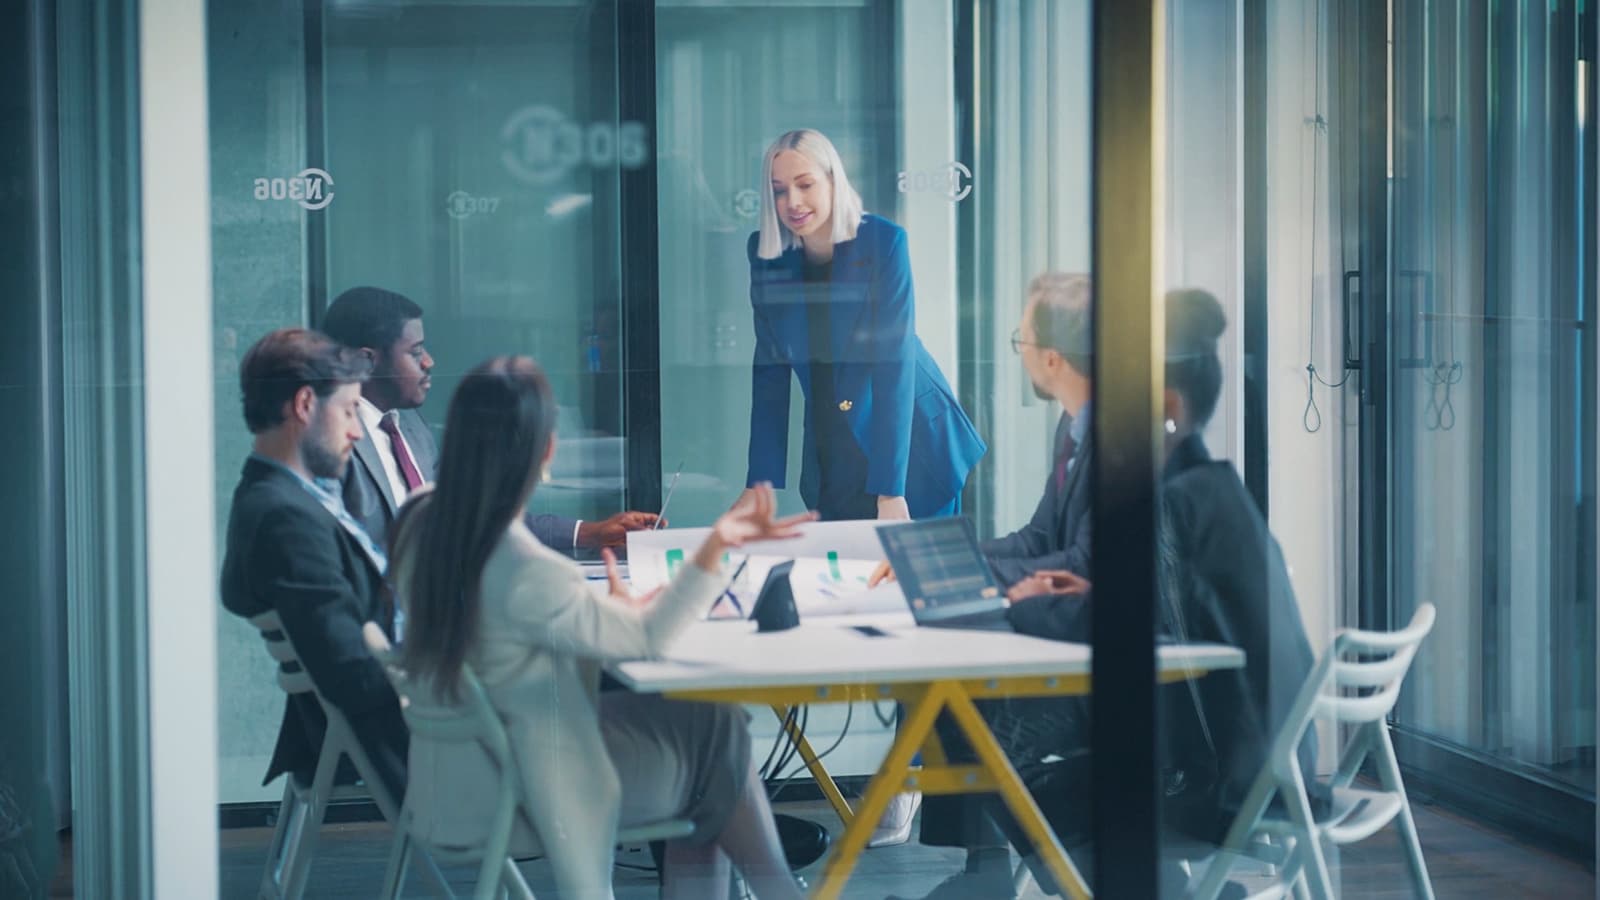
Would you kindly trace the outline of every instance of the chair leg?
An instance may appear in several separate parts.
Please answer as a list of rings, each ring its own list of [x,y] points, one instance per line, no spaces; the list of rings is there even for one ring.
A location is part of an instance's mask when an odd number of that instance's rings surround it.
[[[1235,856],[1242,853],[1261,816],[1267,808],[1273,795],[1278,792],[1277,785],[1271,779],[1268,772],[1263,771],[1257,778],[1243,802],[1219,850],[1206,867],[1199,884],[1195,886],[1192,896],[1197,900],[1214,900],[1220,893]]]
[[[513,900],[536,900],[535,896],[525,880],[515,861],[508,856],[505,860],[504,865],[503,881],[506,893]]]
[[[431,854],[413,844],[411,858],[435,896],[449,900],[455,900],[456,895]]]
[[[404,881],[406,868],[411,855],[411,841],[406,827],[409,814],[402,811],[401,821],[396,823],[394,838],[386,869],[380,900],[399,900]]]
[[[1033,874],[1026,861],[1019,861],[1013,876],[1013,893],[1019,896],[1028,890],[1033,883]]]
[[[325,740],[334,741],[351,761],[362,781],[365,789],[379,808],[381,814],[387,822],[394,823],[400,814],[400,806],[389,792],[386,785],[377,775],[376,770],[351,729],[343,722],[330,721],[328,735]]]
[[[325,740],[310,789],[304,792],[298,835],[291,852],[292,859],[283,877],[285,900],[299,900],[303,895],[315,853],[341,753]]]
[[[1337,900],[1333,890],[1329,869],[1323,846],[1309,802],[1305,782],[1297,766],[1292,771],[1292,784],[1289,789],[1281,791],[1289,807],[1290,819],[1298,831],[1293,838],[1305,867],[1304,877],[1309,880],[1311,895],[1319,900]]]
[[[1399,771],[1397,758],[1385,723],[1377,733],[1376,744],[1380,781],[1385,789],[1398,795],[1401,800],[1397,823],[1402,836],[1415,895],[1423,900],[1434,900],[1434,894],[1408,797]]]
[[[295,830],[300,810],[299,797],[291,774],[284,774],[285,786],[268,852],[258,896],[262,900],[279,900],[283,895],[282,887],[284,874],[290,862],[288,854],[296,842],[297,835]]]

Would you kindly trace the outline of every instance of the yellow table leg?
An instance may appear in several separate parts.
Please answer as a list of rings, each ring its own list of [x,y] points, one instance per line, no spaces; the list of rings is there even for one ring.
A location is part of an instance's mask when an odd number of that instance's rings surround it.
[[[826,862],[822,880],[812,895],[819,900],[838,900],[851,872],[893,796],[905,789],[912,759],[933,727],[938,713],[952,690],[948,682],[932,684],[923,695],[914,701],[887,755],[871,780],[852,819]]]
[[[1059,886],[1074,900],[1087,900],[1092,896],[1083,878],[1045,821],[1038,807],[970,698],[958,683],[939,683],[947,688],[946,707],[954,718],[984,767],[996,781],[1001,797],[1051,872]]]
[[[853,818],[853,813],[849,804],[819,759],[803,732],[788,716],[790,708],[774,704],[771,708],[778,717],[810,773],[816,781],[821,791],[845,826],[849,826]]]

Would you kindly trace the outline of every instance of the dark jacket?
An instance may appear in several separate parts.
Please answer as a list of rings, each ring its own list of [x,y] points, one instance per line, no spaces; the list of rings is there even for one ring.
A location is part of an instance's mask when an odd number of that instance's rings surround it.
[[[395,519],[399,508],[379,457],[380,450],[370,434],[364,433],[354,450],[341,483],[345,506],[379,546],[387,548],[388,529]],[[439,458],[438,444],[430,427],[415,409],[403,409],[398,412],[398,425],[420,474],[425,481],[434,481]],[[542,544],[569,555],[573,553],[576,519],[551,514],[527,514],[524,520]]]
[[[381,572],[357,541],[291,472],[254,458],[246,462],[232,501],[221,582],[222,603],[231,612],[246,618],[274,609],[309,675],[327,701],[342,711],[397,800],[403,795],[408,737],[396,697],[379,663],[370,655],[361,633],[364,622],[377,621],[392,638],[392,607]],[[289,698],[265,783],[286,772],[308,780],[315,767],[327,722],[314,696],[296,695]]]
[[[1203,840],[1221,840],[1315,663],[1282,554],[1265,521],[1230,462],[1212,460],[1197,435],[1177,446],[1165,469],[1162,482],[1161,573],[1162,597],[1158,617],[1166,636],[1177,640],[1229,644],[1245,651],[1245,668],[1215,672],[1161,689],[1164,764],[1167,774],[1166,821]],[[1089,596],[1034,597],[1013,605],[1007,613],[1017,632],[1062,640],[1090,641],[1089,616],[1093,601]],[[1315,774],[1315,729],[1299,747],[1302,772]]]
[[[1007,587],[1038,571],[1062,568],[1090,578],[1090,506],[1093,457],[1092,441],[1087,437],[1076,452],[1076,459],[1062,486],[1058,489],[1053,468],[1047,479],[1043,495],[1030,521],[1022,528],[1006,536],[983,542],[981,548],[997,579]],[[1058,424],[1053,446],[1061,446],[1072,420],[1064,413]]]

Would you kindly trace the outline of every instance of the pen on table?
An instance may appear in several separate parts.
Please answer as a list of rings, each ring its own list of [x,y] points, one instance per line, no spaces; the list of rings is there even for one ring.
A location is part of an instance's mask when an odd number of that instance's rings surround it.
[[[664,515],[669,504],[676,486],[683,470],[685,462],[681,461],[670,483],[661,507],[658,517],[651,530],[659,530],[664,519]]]
[[[717,604],[713,604],[713,610],[724,598],[731,602],[737,614],[742,618],[744,614],[742,605],[738,599],[734,589],[736,584],[749,562],[750,557],[746,556],[735,570]]]

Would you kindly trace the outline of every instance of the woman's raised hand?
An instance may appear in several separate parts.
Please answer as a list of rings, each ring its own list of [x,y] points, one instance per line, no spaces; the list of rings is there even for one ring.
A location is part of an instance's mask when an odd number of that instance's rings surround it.
[[[659,587],[642,595],[636,595],[632,592],[628,583],[621,577],[615,553],[608,547],[602,549],[601,554],[605,565],[611,598],[626,605],[641,608],[648,605],[662,591]]]
[[[712,532],[697,554],[695,562],[708,571],[716,571],[722,552],[727,549],[741,546],[748,542],[789,539],[800,535],[800,524],[817,519],[816,512],[807,512],[783,518],[776,518],[777,503],[776,495],[770,484],[764,483],[747,489],[731,509],[720,517],[712,527]]]

